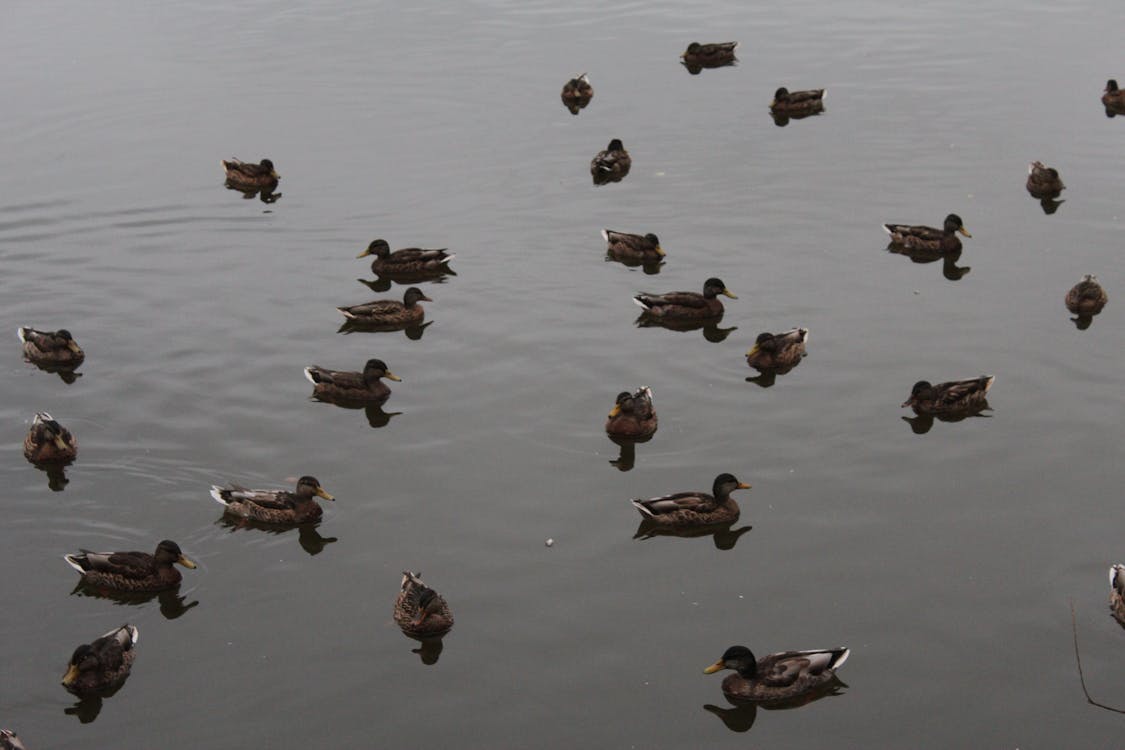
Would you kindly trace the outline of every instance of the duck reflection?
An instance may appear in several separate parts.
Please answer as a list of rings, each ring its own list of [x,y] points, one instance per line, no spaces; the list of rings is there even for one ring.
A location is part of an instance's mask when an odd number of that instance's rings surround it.
[[[825,698],[841,695],[848,686],[836,676],[832,681],[801,697],[786,701],[763,703],[737,701],[726,698],[731,707],[722,707],[711,704],[704,704],[703,709],[719,718],[730,731],[740,733],[748,732],[755,722],[759,708],[770,711],[795,709]]]
[[[280,200],[283,194],[279,192],[274,192],[279,184],[275,180],[272,184],[260,187],[251,187],[238,185],[233,183],[228,180],[224,186],[229,190],[240,193],[245,200],[252,200],[257,196],[264,204],[272,204]]]
[[[809,111],[798,113],[771,112],[770,115],[777,127],[784,127],[788,125],[791,120],[798,120],[817,116],[823,113],[823,104],[819,108],[815,108]]]
[[[70,481],[65,474],[66,467],[73,463],[73,459],[66,461],[31,462],[37,469],[44,472],[47,476],[49,490],[56,492],[61,492]]]
[[[617,263],[630,268],[641,268],[644,274],[649,275],[657,275],[665,263],[664,259],[660,258],[655,260],[644,260],[618,257],[608,251],[603,259],[607,262]]]
[[[443,650],[443,642],[444,636],[423,638],[415,638],[411,636],[406,636],[419,643],[419,647],[412,649],[412,653],[418,654],[423,664],[430,666],[436,664]]]
[[[719,324],[722,320],[722,316],[703,320],[678,320],[656,319],[642,313],[634,322],[635,326],[639,328],[663,328],[670,331],[687,332],[701,330],[704,338],[709,342],[718,343],[725,341],[731,332],[736,331],[738,327],[721,328]]]
[[[76,368],[80,365],[69,365],[49,364],[33,361],[25,358],[25,362],[28,362],[34,365],[41,371],[53,374],[57,374],[63,382],[69,385],[74,383],[83,374],[76,372]]]
[[[914,263],[923,264],[934,262],[938,260],[942,260],[942,273],[945,278],[951,281],[959,280],[970,272],[971,267],[955,265],[962,255],[962,249],[946,253],[936,250],[909,248],[891,243],[886,247],[889,252],[906,256]]]
[[[327,545],[338,541],[338,537],[324,537],[319,534],[318,523],[308,523],[283,526],[259,522],[251,519],[235,517],[225,514],[215,523],[228,529],[233,533],[241,530],[252,529],[276,535],[287,534],[296,529],[298,533],[298,542],[302,549],[310,556],[315,556],[321,553]]]
[[[350,410],[364,410],[369,426],[374,429],[386,427],[392,418],[404,413],[400,411],[385,412],[381,404],[365,404],[324,399],[313,396],[310,400],[335,406],[339,408]]]
[[[625,472],[631,470],[635,464],[635,445],[639,442],[648,442],[648,439],[639,441],[610,437],[611,441],[619,446],[619,456],[615,459],[611,459],[608,463],[620,471]]]
[[[429,321],[404,327],[397,326],[374,325],[352,320],[346,320],[336,331],[340,334],[348,334],[360,332],[367,333],[389,332],[402,331],[408,339],[416,341],[421,339],[425,331],[434,321]]]
[[[109,600],[120,606],[138,606],[146,604],[154,599],[158,600],[161,614],[168,620],[178,619],[189,610],[199,605],[199,601],[186,602],[186,596],[180,594],[180,585],[157,592],[126,592],[93,587],[80,581],[71,592],[71,596],[84,596]]]
[[[690,528],[685,528],[662,526],[646,519],[641,521],[633,537],[635,539],[647,540],[659,536],[671,536],[683,538],[698,538],[707,536],[711,537],[716,548],[720,550],[732,550],[742,535],[753,529],[751,525],[745,525],[735,528],[733,523],[729,524]]]
[[[944,422],[959,422],[972,417],[991,418],[992,415],[982,413],[991,408],[985,399],[980,406],[960,412],[936,414],[920,414],[913,417],[900,417],[909,424],[913,433],[920,435],[928,433],[932,427],[935,419]]]
[[[447,282],[449,278],[458,275],[450,269],[444,274],[439,276],[417,277],[412,277],[408,275],[394,274],[390,275],[382,274],[377,274],[375,278],[370,280],[358,278],[355,280],[372,291],[380,293],[390,290],[394,283],[402,285],[411,285],[422,283],[443,284]]]
[[[94,695],[83,698],[77,701],[70,707],[63,710],[66,715],[76,716],[82,724],[89,724],[96,720],[103,706],[103,697],[109,697],[116,693],[120,686],[100,695]]]
[[[1040,199],[1040,204],[1042,209],[1045,214],[1050,215],[1054,214],[1062,204],[1066,202],[1065,200],[1057,200],[1053,198],[1044,197]]]

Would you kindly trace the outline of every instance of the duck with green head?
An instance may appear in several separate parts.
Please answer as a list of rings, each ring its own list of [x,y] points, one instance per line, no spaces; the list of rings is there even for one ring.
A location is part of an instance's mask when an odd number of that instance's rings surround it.
[[[176,563],[188,569],[196,569],[196,563],[184,555],[176,542],[167,539],[160,541],[153,554],[138,551],[120,552],[94,552],[87,550],[65,555],[64,560],[80,574],[82,583],[92,587],[124,592],[154,592],[175,587],[183,580],[180,572],[173,567]]]
[[[644,519],[656,525],[686,528],[736,523],[740,516],[740,508],[731,496],[732,492],[741,489],[750,489],[751,485],[741,482],[730,473],[722,473],[714,479],[711,495],[700,491],[681,492],[647,499],[632,499],[632,503]]]
[[[308,475],[299,478],[294,491],[251,489],[232,483],[227,487],[212,485],[210,495],[224,506],[224,514],[270,524],[297,524],[315,522],[321,518],[323,511],[316,498],[334,501],[335,497],[325,491],[316,478]]]
[[[962,243],[956,235],[960,234],[966,237],[973,237],[964,227],[962,219],[957,214],[949,214],[944,221],[942,229],[921,225],[883,224],[883,228],[890,236],[892,245],[912,250],[931,250],[945,253],[954,252],[962,248]]]
[[[800,697],[837,680],[835,671],[845,663],[851,652],[845,647],[830,649],[778,652],[757,660],[749,648],[742,646],[731,646],[718,661],[703,670],[706,675],[726,669],[736,672],[723,679],[722,690],[727,699],[758,702],[788,701]]]
[[[729,290],[721,279],[714,277],[705,280],[702,292],[678,291],[659,294],[641,293],[634,296],[633,301],[644,310],[644,315],[654,319],[676,319],[683,320],[717,318],[722,316],[724,311],[722,302],[718,298],[719,294],[737,300],[736,295]]]
[[[660,263],[666,254],[662,248],[658,237],[652,233],[641,235],[602,229],[602,235],[607,244],[607,255],[616,260],[628,263]]]

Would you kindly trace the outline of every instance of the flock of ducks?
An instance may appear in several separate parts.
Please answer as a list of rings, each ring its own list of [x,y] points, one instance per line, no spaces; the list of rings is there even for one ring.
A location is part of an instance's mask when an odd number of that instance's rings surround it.
[[[847,648],[779,652],[758,659],[747,647],[735,645],[703,672],[733,671],[722,682],[722,692],[733,701],[785,703],[838,684],[835,672],[850,656]],[[178,587],[183,577],[176,567],[197,568],[174,541],[162,540],[152,553],[78,551],[63,559],[81,576],[81,585],[97,593],[152,593]],[[751,486],[724,472],[715,478],[710,493],[693,491],[631,501],[646,526],[686,535],[730,528],[741,514],[731,493]],[[318,522],[323,512],[317,500],[335,500],[313,476],[301,476],[293,490],[252,489],[236,484],[211,487],[211,495],[230,517],[283,527]],[[125,624],[74,650],[61,683],[67,690],[80,697],[111,694],[126,680],[140,635],[135,625]],[[737,299],[720,278],[705,280],[702,290],[636,294],[633,301],[642,308],[641,323],[675,328],[716,322],[725,313],[721,297]],[[345,406],[382,405],[392,393],[383,380],[401,381],[382,360],[372,358],[360,372],[333,370],[313,365],[304,370],[316,399]],[[393,609],[394,620],[405,634],[432,646],[454,626],[448,602],[414,572],[404,571]],[[918,415],[958,418],[984,410],[995,376],[985,375],[940,383],[916,382],[904,404]],[[357,258],[373,256],[372,269],[379,276],[405,283],[433,279],[452,272],[448,265],[455,256],[444,249],[408,248],[392,251],[388,242],[376,238]],[[17,330],[26,360],[70,382],[86,355],[68,330],[44,331],[24,326]],[[338,309],[349,324],[367,330],[399,330],[419,325],[425,317],[421,302],[432,301],[417,286],[405,290],[402,301],[383,299]],[[650,387],[619,393],[604,425],[610,439],[629,445],[650,440],[659,426]],[[893,250],[943,255],[961,253],[960,236],[972,237],[957,214],[948,214],[940,228],[921,225],[884,224]],[[34,464],[57,468],[75,460],[78,440],[46,411],[36,413],[24,442],[25,457]],[[810,330],[803,327],[777,333],[762,332],[746,355],[748,365],[764,374],[784,374],[805,357]],[[227,187],[272,203],[282,196],[276,191],[280,178],[271,159],[254,163],[223,159]],[[633,234],[605,229],[602,233],[609,258],[631,265],[659,264],[666,255],[656,234]],[[793,91],[779,87],[769,107],[778,124],[823,112],[824,89]],[[1082,328],[1105,306],[1108,296],[1095,277],[1089,274],[1066,293],[1065,304]],[[736,64],[736,42],[703,44],[692,42],[680,58],[690,73]],[[614,139],[590,161],[594,184],[621,181],[633,164],[620,139]],[[1030,163],[1026,187],[1031,196],[1053,202],[1065,187],[1057,171],[1037,161]],[[562,103],[575,115],[590,103],[595,93],[586,73],[568,80],[561,92]],[[1125,627],[1125,564],[1110,567],[1110,607],[1115,618]],[[1108,117],[1125,114],[1125,94],[1111,78],[1101,97]],[[0,729],[0,750],[21,750],[24,746],[13,731]]]

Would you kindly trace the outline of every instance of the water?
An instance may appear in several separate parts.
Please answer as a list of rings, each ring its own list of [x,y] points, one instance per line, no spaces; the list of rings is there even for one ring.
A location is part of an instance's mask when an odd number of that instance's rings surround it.
[[[24,364],[14,334],[0,369],[6,518],[2,528],[4,667],[0,725],[17,729],[29,747],[574,747],[913,746],[1108,747],[1120,737],[1120,717],[1085,704],[1075,672],[1068,601],[1075,601],[1087,680],[1095,700],[1114,701],[1123,633],[1105,610],[1107,565],[1124,557],[1115,523],[1123,426],[1119,169],[1114,164],[1125,122],[1104,117],[1098,99],[1106,78],[1122,75],[1109,3],[975,4],[952,0],[916,10],[885,2],[747,7],[740,3],[471,3],[459,7],[166,3],[146,7],[13,4],[0,31],[6,165],[0,176],[0,241],[6,326],[69,327],[88,353],[73,385]],[[712,714],[730,707],[702,668],[739,642],[759,651],[850,645],[845,691],[796,710]],[[376,236],[395,246],[451,247],[457,276],[426,286],[428,326],[419,339],[391,333],[337,335],[337,307],[403,292],[368,290],[369,261],[353,259]],[[78,595],[62,554],[77,549],[149,549],[168,536],[199,562],[176,595],[131,604]],[[632,538],[639,519],[627,499],[706,487],[723,470],[755,485],[739,497],[748,530],[733,539]],[[206,491],[212,482],[282,487],[311,472],[338,498],[317,529],[277,533],[226,526]],[[89,722],[57,683],[73,647],[128,619],[142,631],[132,676]],[[634,327],[633,292],[699,288],[716,274],[740,297],[727,303],[726,337]],[[390,618],[402,569],[416,569],[449,600],[457,622],[435,665],[425,665]],[[967,377],[997,374],[987,414],[915,434],[898,407],[915,381]],[[300,370],[309,364],[357,370],[374,355],[403,378],[380,414],[315,403]],[[937,224],[954,210],[972,233],[950,281],[939,263],[919,264],[886,251],[882,221]],[[619,390],[652,386],[661,427],[623,472],[601,425]],[[22,435],[39,408],[74,430],[81,446],[60,493],[21,454]],[[758,331],[810,327],[809,357],[765,389],[742,359]],[[274,159],[284,196],[269,206],[223,189],[219,158]],[[600,228],[657,233],[669,257],[657,275],[604,261]],[[775,127],[766,106],[776,86],[829,88],[825,115]],[[1077,331],[1061,300],[1085,272],[1097,273],[1113,299],[1088,330]],[[741,40],[739,66],[688,75],[677,61],[689,41]],[[1036,158],[1061,170],[1065,202],[1050,216],[1022,189],[1027,162]],[[615,136],[632,152],[633,170],[622,183],[592,187],[588,160]],[[564,81],[586,70],[596,90],[590,107],[572,117],[557,98]]]

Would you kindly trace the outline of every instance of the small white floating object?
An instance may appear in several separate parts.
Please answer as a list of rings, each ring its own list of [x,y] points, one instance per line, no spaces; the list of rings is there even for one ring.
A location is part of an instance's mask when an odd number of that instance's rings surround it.
[[[549,547],[547,548],[553,547],[554,543],[554,542],[553,538],[547,538],[545,542],[545,546]]]

